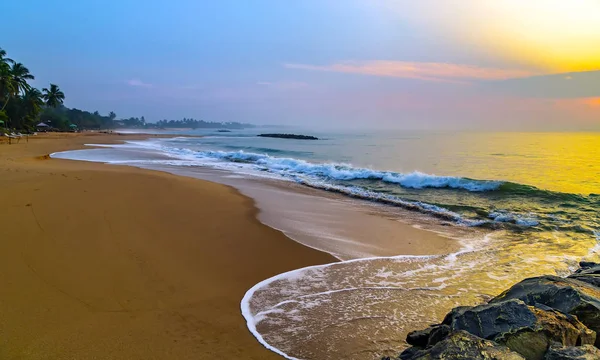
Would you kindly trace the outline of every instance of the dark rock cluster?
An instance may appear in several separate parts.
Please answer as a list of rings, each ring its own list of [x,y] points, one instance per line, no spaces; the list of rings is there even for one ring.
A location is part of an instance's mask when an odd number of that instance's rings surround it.
[[[272,134],[260,134],[256,136],[263,137],[277,138],[290,139],[311,140],[319,140],[319,138],[312,136],[305,135],[289,134],[283,134],[276,133]]]
[[[441,324],[433,325],[426,329],[411,332],[405,340],[412,346],[400,354],[397,359],[404,360],[471,360],[577,360],[600,359],[600,338],[596,337],[600,329],[600,264],[588,262],[580,262],[580,268],[575,273],[565,278],[554,276],[543,276],[525,279],[485,304],[472,307],[457,307],[447,314]]]

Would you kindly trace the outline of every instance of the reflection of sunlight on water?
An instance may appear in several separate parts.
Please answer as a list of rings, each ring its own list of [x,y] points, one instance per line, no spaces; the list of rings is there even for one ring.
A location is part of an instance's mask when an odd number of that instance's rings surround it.
[[[279,349],[290,356],[307,359],[336,359],[340,358],[359,359],[396,355],[405,346],[404,339],[408,332],[440,321],[453,306],[480,304],[523,278],[545,274],[565,273],[583,258],[599,260],[598,254],[589,252],[596,244],[595,239],[583,236],[577,238],[561,236],[557,233],[527,234],[516,235],[508,232],[497,232],[491,236],[469,243],[471,250],[445,256],[425,257],[397,257],[338,263],[289,273],[250,291],[247,297],[251,320],[256,322],[256,329],[267,343]]]

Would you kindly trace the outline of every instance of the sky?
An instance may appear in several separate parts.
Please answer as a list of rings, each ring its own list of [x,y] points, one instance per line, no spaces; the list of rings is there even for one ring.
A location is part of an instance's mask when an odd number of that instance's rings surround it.
[[[0,24],[0,45],[12,58],[25,64],[36,77],[34,85],[44,88],[50,82],[58,84],[66,94],[65,105],[91,111],[116,112],[119,117],[144,116],[149,121],[186,118],[336,128],[468,129],[480,130],[600,130],[600,0],[295,0],[83,0],[18,0],[2,5],[6,16]]]

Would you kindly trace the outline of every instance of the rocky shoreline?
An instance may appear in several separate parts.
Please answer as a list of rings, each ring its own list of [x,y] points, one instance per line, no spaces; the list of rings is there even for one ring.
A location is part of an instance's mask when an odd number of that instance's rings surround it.
[[[406,341],[412,346],[401,353],[396,359],[405,360],[431,360],[435,359],[454,360],[462,359],[485,360],[575,360],[600,359],[600,339],[597,335],[600,330],[600,263],[580,262],[580,267],[575,273],[565,278],[549,275],[525,279],[485,304],[472,307],[457,307],[450,311],[441,323],[408,334]]]

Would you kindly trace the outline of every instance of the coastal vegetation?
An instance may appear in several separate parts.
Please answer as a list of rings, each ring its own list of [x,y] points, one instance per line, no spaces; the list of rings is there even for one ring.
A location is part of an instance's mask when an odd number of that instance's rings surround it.
[[[190,118],[184,118],[181,120],[161,120],[155,123],[151,123],[145,124],[145,127],[150,128],[184,128],[195,129],[199,128],[218,129],[237,129],[252,128],[256,126],[251,124],[246,123],[232,122],[211,122],[202,120],[198,120]]]
[[[38,123],[42,122],[48,125],[49,129],[62,131],[90,129],[95,130],[121,128],[149,128],[153,129],[170,128],[189,128],[240,129],[255,126],[237,122],[211,122],[185,118],[181,120],[161,120],[156,123],[147,123],[144,117],[133,117],[117,120],[117,115],[112,111],[106,115],[102,115],[97,111],[92,112],[63,106],[65,95],[57,84],[49,84],[49,88],[37,89],[29,83],[36,78],[25,65],[8,57],[7,52],[0,47],[0,131],[12,130],[26,132],[34,131]]]
[[[60,130],[65,130],[70,128],[73,123],[78,129],[109,129],[114,127],[113,123],[116,117],[115,113],[111,112],[106,116],[102,115],[97,111],[92,112],[76,109],[71,109],[64,106],[59,106],[55,108],[49,107],[44,109],[40,115],[39,120],[51,126],[52,128]]]
[[[34,128],[35,124],[39,119],[40,114],[46,109],[53,109],[62,105],[65,95],[56,84],[50,84],[49,88],[44,88],[40,90],[30,85],[28,81],[35,80],[34,76],[25,65],[8,57],[6,51],[0,48],[0,128],[10,128],[26,130],[30,130]]]

